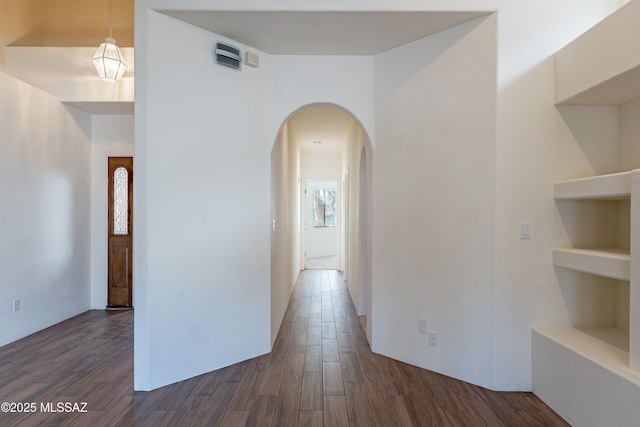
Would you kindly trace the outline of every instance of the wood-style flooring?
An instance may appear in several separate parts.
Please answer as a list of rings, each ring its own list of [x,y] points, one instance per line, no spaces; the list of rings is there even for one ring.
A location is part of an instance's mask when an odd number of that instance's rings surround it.
[[[36,405],[34,413],[0,413],[0,426],[332,426],[564,426],[568,425],[533,394],[494,392],[372,353],[341,276],[334,271],[308,270],[300,274],[272,352],[265,355],[149,392],[133,392],[133,312],[91,311],[0,348],[0,402]],[[65,402],[78,404],[77,411],[85,401],[87,412],[65,412]],[[58,403],[62,403],[63,412],[42,411],[58,408]]]

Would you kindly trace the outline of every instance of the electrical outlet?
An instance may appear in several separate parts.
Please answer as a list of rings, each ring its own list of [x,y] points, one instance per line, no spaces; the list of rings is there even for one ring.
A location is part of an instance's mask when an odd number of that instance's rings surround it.
[[[419,321],[419,332],[423,334],[426,334],[427,332],[427,320],[423,318],[420,318]]]
[[[20,306],[21,300],[19,299],[14,299],[13,302],[13,312],[16,312],[20,310]]]
[[[429,334],[429,345],[433,347],[437,347],[438,345],[438,333],[436,332],[430,331]]]

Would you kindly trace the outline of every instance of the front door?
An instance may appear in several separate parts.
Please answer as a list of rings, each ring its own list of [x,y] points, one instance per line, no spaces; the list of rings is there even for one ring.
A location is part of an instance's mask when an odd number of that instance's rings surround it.
[[[133,185],[133,157],[109,157],[108,162],[108,241],[108,307],[132,307],[132,217]]]

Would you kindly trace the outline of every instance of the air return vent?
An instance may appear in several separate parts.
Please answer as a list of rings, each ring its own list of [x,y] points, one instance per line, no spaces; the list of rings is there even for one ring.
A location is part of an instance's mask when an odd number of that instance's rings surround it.
[[[241,61],[241,54],[240,50],[231,46],[221,43],[217,43],[216,47],[215,52],[217,63],[234,69],[239,70]]]

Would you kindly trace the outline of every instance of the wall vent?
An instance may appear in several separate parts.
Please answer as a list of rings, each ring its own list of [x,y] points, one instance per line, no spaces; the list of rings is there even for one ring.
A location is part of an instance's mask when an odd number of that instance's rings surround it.
[[[239,70],[242,59],[240,50],[231,46],[221,43],[217,43],[216,47],[215,52],[217,63],[234,69]]]

